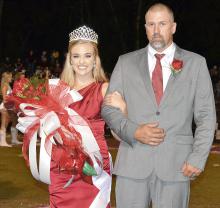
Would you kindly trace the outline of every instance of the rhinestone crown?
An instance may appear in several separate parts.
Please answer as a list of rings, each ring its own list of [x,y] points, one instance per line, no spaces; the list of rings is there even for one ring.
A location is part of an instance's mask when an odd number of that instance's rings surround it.
[[[85,26],[82,26],[72,31],[69,35],[69,42],[75,41],[78,40],[87,40],[93,42],[97,44],[98,42],[98,36],[96,32],[90,28],[84,25]]]

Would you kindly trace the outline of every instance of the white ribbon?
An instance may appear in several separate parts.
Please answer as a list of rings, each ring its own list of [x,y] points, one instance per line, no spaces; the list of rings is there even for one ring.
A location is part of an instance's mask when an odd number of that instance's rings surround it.
[[[110,201],[110,197],[111,189],[112,178],[106,171],[102,171],[102,172],[100,175],[92,177],[93,183],[96,187],[100,190],[96,197],[93,201],[89,208],[106,208]],[[112,159],[110,154],[109,153],[110,165],[110,173],[112,169]]]
[[[30,111],[25,109],[25,107],[29,106],[33,107],[32,105],[26,104],[23,103],[21,107],[22,109],[23,107],[23,112],[28,116],[24,117],[19,117],[17,126],[15,127],[23,133],[32,125],[38,123],[40,123],[40,128],[35,132],[30,140],[29,149],[29,163],[31,172],[34,178],[45,183],[50,184],[50,160],[51,160],[50,156],[52,148],[52,143],[48,143],[48,153],[45,148],[45,143],[47,135],[48,135],[61,126],[60,123],[59,119],[56,114],[52,111],[48,113],[41,119],[40,119],[36,116],[32,116],[32,117],[29,115],[35,115],[32,113],[36,111]],[[37,160],[37,155],[36,151],[37,141],[37,135],[39,135],[41,139],[40,142],[39,166],[39,170],[38,171]]]
[[[37,132],[35,132],[30,140],[29,151],[29,159],[31,172],[34,178],[45,183],[50,184],[50,165],[52,145],[52,140],[49,144],[48,152],[46,151],[45,146],[45,140],[48,135],[61,126],[59,119],[55,112],[52,111],[48,113],[41,119],[36,116],[35,110],[27,110],[26,106],[27,107],[33,107],[37,109],[41,108],[40,106],[24,103],[20,104],[20,108],[27,117],[19,117],[17,127],[23,134],[29,127],[35,123],[40,123],[40,127]],[[69,115],[69,123],[81,134],[82,138],[82,144],[85,151],[90,157],[93,162],[96,171],[98,175],[96,176],[92,176],[93,184],[100,190],[99,192],[90,206],[90,208],[106,208],[110,201],[111,183],[111,176],[98,165],[97,158],[102,165],[102,157],[99,150],[100,150],[95,138],[91,130],[85,120],[81,117],[73,110],[66,107],[66,109]],[[68,93],[70,94],[75,102],[81,100],[82,96],[78,92],[74,90],[70,90]],[[41,142],[40,146],[39,165],[39,169],[38,171],[37,160],[36,148],[37,140],[37,135],[39,135]],[[79,118],[85,125],[80,124],[82,123],[77,124],[74,120],[75,116]],[[49,80],[49,84],[57,85],[59,80]]]
[[[93,163],[93,165],[97,173],[97,176],[92,176],[92,180],[94,185],[99,189],[99,192],[93,201],[89,208],[106,208],[110,201],[111,185],[112,179],[110,175],[105,171],[103,169],[97,162],[96,157],[102,164],[102,157],[99,150],[99,147],[93,134],[91,130],[88,125],[76,125],[75,122],[72,122],[71,118],[78,115],[76,112],[71,109],[67,109],[68,113],[70,116],[70,121],[69,121],[80,134],[81,133],[83,146],[85,150],[89,155]],[[110,172],[112,169],[112,161],[111,156],[109,153],[110,163]]]

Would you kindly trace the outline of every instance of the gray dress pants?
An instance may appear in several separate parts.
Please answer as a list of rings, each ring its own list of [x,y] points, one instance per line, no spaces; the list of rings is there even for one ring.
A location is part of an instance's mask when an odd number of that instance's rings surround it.
[[[178,182],[169,182],[163,181],[157,177],[153,172],[150,176],[145,179],[138,179],[128,178],[120,176],[117,176],[116,185],[116,208],[149,208],[151,203],[153,208],[187,208],[189,201],[190,185],[190,181]]]

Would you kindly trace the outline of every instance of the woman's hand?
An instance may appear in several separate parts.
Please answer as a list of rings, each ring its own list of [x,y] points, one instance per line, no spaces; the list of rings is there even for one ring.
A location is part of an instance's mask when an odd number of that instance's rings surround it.
[[[119,92],[115,91],[115,92],[109,94],[105,96],[104,103],[104,105],[108,105],[118,108],[126,115],[127,115],[127,107],[125,102],[123,98]]]

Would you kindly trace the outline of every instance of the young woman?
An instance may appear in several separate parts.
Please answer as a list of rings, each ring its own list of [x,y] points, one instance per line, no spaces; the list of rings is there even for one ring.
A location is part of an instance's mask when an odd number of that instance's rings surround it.
[[[0,140],[0,146],[10,147],[13,145],[8,144],[6,140],[6,132],[8,125],[9,122],[12,122],[11,129],[11,143],[14,144],[20,144],[22,143],[17,140],[17,130],[15,127],[17,123],[17,119],[16,115],[12,110],[8,109],[5,108],[6,96],[11,93],[11,89],[10,84],[12,80],[12,73],[7,71],[2,74],[1,83],[1,88],[2,98],[3,100],[0,106],[1,118]]]
[[[11,146],[13,145],[8,144],[6,140],[6,132],[8,125],[9,122],[12,122],[11,127],[11,143],[15,145],[23,143],[19,141],[18,141],[17,137],[18,131],[16,128],[17,121],[17,117],[13,110],[7,109],[5,108],[6,96],[11,93],[11,89],[10,84],[12,80],[12,73],[10,72],[5,72],[2,74],[1,85],[1,91],[3,100],[0,106],[1,117],[1,121],[0,140],[0,146],[12,147]]]
[[[1,87],[2,99],[3,99],[1,104],[0,106],[1,118],[1,122],[0,139],[0,146],[12,147],[11,146],[11,145],[7,143],[6,138],[6,130],[8,125],[9,119],[9,115],[7,110],[4,105],[5,100],[7,95],[11,92],[10,82],[12,81],[12,73],[10,72],[5,72],[2,74],[1,83]]]
[[[111,164],[108,149],[104,135],[104,122],[100,115],[101,107],[108,85],[106,76],[102,68],[97,46],[98,36],[93,30],[85,26],[83,26],[70,33],[70,37],[68,51],[64,68],[61,75],[61,79],[82,95],[83,99],[69,106],[87,121],[92,132],[99,147],[102,158],[103,170],[105,172],[105,176],[102,181],[106,181],[105,177],[110,179],[110,183],[106,182],[105,190],[110,190],[106,192],[95,184],[96,183],[90,184],[84,181],[80,176],[76,176],[71,184],[66,188],[63,187],[70,178],[70,176],[59,171],[58,165],[52,160],[51,163],[51,185],[49,186],[50,198],[50,207],[53,208],[57,207],[74,208],[96,208],[103,207],[103,204],[100,202],[102,205],[98,205],[97,200],[100,200],[100,194],[109,201],[104,206],[110,208],[111,171]]]

